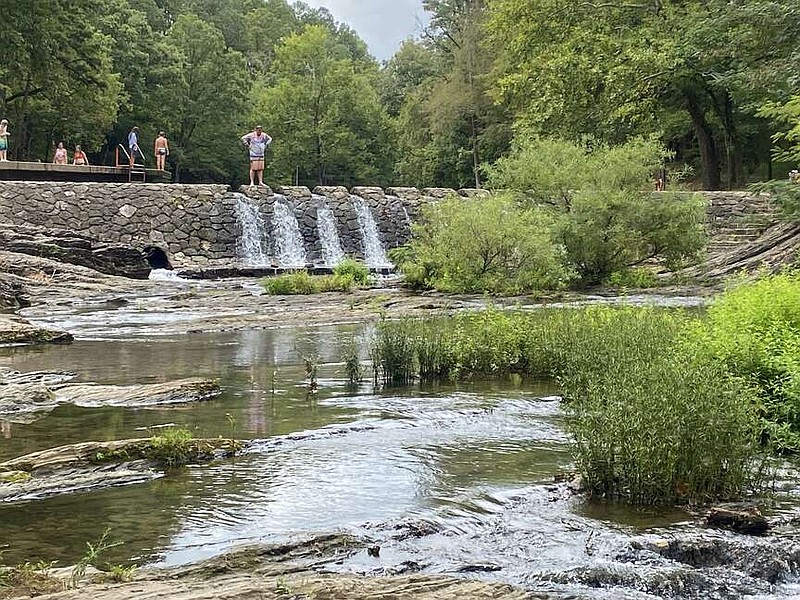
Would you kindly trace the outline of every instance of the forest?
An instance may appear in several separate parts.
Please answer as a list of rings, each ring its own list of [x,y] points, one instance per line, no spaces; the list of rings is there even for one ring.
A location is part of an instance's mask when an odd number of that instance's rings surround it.
[[[380,64],[352,28],[335,20],[328,10],[275,0],[0,0],[4,23],[3,59],[0,63],[0,116],[9,120],[11,160],[50,161],[56,143],[81,144],[94,164],[113,164],[115,148],[133,125],[139,126],[145,150],[161,129],[171,141],[169,166],[175,181],[242,183],[246,176],[246,156],[238,139],[258,122],[275,140],[267,160],[269,184],[481,187],[497,161],[539,138],[559,139],[587,147],[624,144],[637,139],[657,140],[665,148],[669,176],[701,189],[736,189],[758,180],[781,179],[800,161],[800,16],[795,0],[635,0],[617,3],[544,0],[423,0],[431,23],[417,39],[407,39],[390,59]]]

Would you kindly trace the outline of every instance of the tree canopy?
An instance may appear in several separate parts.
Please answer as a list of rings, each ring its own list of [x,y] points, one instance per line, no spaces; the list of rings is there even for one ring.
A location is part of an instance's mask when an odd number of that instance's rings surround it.
[[[792,0],[659,0],[565,3],[552,0],[423,0],[432,19],[420,37],[404,41],[394,56],[380,65],[351,26],[336,21],[328,10],[286,0],[0,0],[5,24],[3,59],[0,63],[0,113],[10,121],[11,159],[50,160],[56,143],[81,144],[98,164],[113,162],[113,149],[133,125],[139,125],[144,146],[163,129],[171,141],[170,169],[180,181],[242,181],[247,165],[237,139],[259,121],[275,139],[266,177],[274,183],[379,184],[461,187],[484,186],[486,171],[532,135],[588,144],[624,144],[633,139],[654,136],[671,151],[667,166],[693,172],[693,185],[709,189],[734,188],[775,175],[781,177],[800,160],[798,126],[800,13]]]

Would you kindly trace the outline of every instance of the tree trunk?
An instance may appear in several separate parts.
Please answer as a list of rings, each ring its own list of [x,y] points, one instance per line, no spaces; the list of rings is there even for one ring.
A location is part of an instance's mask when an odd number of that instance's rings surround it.
[[[695,133],[699,146],[703,171],[703,186],[705,190],[720,190],[720,174],[719,161],[714,142],[712,129],[707,121],[703,110],[693,92],[687,90],[685,93],[687,109],[691,117]]]

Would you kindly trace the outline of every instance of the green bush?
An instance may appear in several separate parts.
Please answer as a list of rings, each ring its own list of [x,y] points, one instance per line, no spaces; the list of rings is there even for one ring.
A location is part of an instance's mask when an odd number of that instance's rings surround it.
[[[657,199],[650,194],[652,175],[662,164],[667,154],[656,141],[637,139],[620,146],[593,145],[584,147],[570,142],[533,137],[517,143],[512,153],[488,169],[492,187],[512,190],[524,205],[550,207],[557,227],[555,237],[565,246],[568,265],[578,273],[585,284],[599,283],[614,273],[653,258],[663,259],[671,269],[695,260],[707,241],[704,204],[700,198],[660,193]]]
[[[333,272],[334,276],[338,276],[344,279],[350,279],[355,285],[362,286],[370,285],[370,277],[368,267],[364,264],[352,258],[346,258],[333,268]]]
[[[760,405],[766,434],[778,450],[800,452],[800,274],[794,270],[775,275],[765,275],[755,281],[740,280],[714,301],[708,310],[708,317],[698,332],[698,338],[711,355],[723,361],[730,372],[746,378],[760,390]]]
[[[641,503],[688,502],[736,498],[760,489],[763,463],[758,453],[759,430],[755,392],[747,382],[732,375],[700,346],[692,343],[696,318],[682,311],[651,308],[591,308],[543,309],[527,312],[490,310],[453,316],[385,322],[378,327],[372,354],[376,376],[386,384],[406,384],[417,378],[421,380],[449,380],[517,373],[539,377],[556,377],[568,412],[567,426],[576,443],[576,462],[591,494]]]
[[[333,275],[313,276],[304,270],[264,279],[262,283],[268,293],[274,295],[307,295],[333,291],[348,292],[357,287],[369,284],[369,274],[367,268],[354,261],[344,261],[342,269],[335,268]]]
[[[485,292],[497,294],[512,294],[544,289],[559,289],[568,281],[568,271],[563,267],[562,252],[554,242],[552,220],[540,209],[521,209],[507,196],[497,195],[486,198],[465,199],[452,197],[426,207],[422,210],[422,225],[414,226],[414,236],[407,250],[400,257],[396,252],[392,257],[401,259],[398,266],[413,287],[432,288],[447,292]]]
[[[173,468],[187,464],[199,454],[197,448],[193,441],[193,437],[190,431],[178,428],[170,428],[151,438],[146,453],[147,457],[165,468]]]
[[[306,270],[283,274],[275,277],[271,277],[263,280],[263,284],[268,293],[274,295],[306,295],[320,292],[320,287],[313,277]]]

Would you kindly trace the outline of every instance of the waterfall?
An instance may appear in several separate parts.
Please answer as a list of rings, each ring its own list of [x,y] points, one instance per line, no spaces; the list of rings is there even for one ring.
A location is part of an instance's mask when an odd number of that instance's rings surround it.
[[[324,197],[315,195],[314,198],[317,202],[318,206],[317,211],[317,228],[321,246],[322,261],[325,266],[333,267],[343,261],[344,255],[337,230],[335,218],[333,213],[327,204]]]
[[[263,243],[266,233],[265,225],[258,206],[253,203],[248,197],[240,193],[233,193],[235,201],[234,208],[237,223],[242,232],[237,242],[237,253],[244,265],[250,267],[259,267],[268,266],[270,262],[263,249]]]
[[[351,198],[357,217],[362,236],[364,247],[364,257],[366,265],[374,268],[389,267],[393,267],[392,263],[387,258],[380,240],[378,227],[372,215],[370,208],[362,198],[351,196]]]
[[[275,257],[279,265],[285,267],[302,267],[308,264],[302,236],[297,220],[292,209],[286,201],[285,197],[276,194],[273,209],[273,231],[275,246]]]

